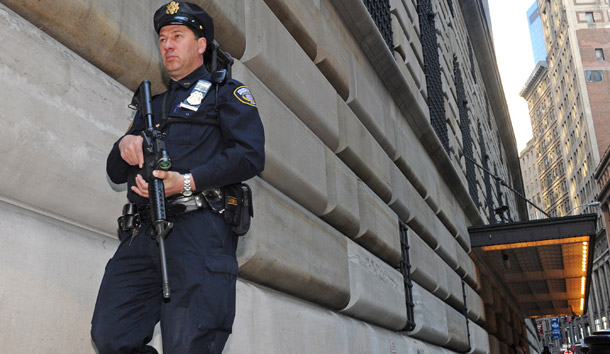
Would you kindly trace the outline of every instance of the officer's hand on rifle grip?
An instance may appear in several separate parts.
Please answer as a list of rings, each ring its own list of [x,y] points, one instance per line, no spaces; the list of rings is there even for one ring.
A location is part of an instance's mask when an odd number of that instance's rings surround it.
[[[119,143],[119,149],[122,157],[125,162],[132,166],[138,165],[142,169],[144,162],[144,157],[142,147],[143,140],[142,136],[136,135],[125,135]]]
[[[165,195],[167,197],[181,193],[184,187],[184,179],[183,175],[177,172],[173,171],[168,171],[156,170],[152,173],[154,173],[155,177],[162,179],[164,183]],[[137,194],[142,197],[147,198],[149,197],[148,188],[148,184],[142,176],[138,174],[136,177],[136,186],[132,186],[131,189]],[[194,182],[192,178],[191,179],[192,189],[195,190]]]

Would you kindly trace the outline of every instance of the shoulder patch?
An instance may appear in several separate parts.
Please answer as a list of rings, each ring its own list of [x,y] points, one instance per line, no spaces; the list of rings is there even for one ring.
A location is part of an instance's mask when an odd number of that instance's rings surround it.
[[[249,89],[245,86],[240,86],[235,89],[234,94],[237,99],[241,102],[248,105],[255,107],[257,107],[256,103]]]

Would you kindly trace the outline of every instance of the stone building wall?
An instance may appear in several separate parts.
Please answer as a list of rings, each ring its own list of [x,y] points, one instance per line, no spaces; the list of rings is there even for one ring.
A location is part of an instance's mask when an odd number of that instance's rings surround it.
[[[515,220],[526,213],[514,196],[491,182],[487,173],[464,159],[464,131],[471,136],[472,159],[513,185],[520,186],[518,159],[504,101],[495,99],[501,92],[489,41],[490,34],[473,31],[472,23],[488,26],[487,18],[462,10],[463,4],[445,0],[428,2],[436,18],[446,120],[451,132],[447,151],[430,125],[428,93],[416,0],[390,1],[396,52],[388,50],[362,1],[347,0],[198,0],[214,16],[218,43],[236,59],[232,74],[250,87],[258,104],[265,129],[267,162],[264,173],[250,181],[254,191],[255,216],[251,231],[240,240],[237,317],[226,353],[508,353],[518,347],[537,352],[534,328],[526,321],[505,287],[471,254],[468,227],[494,221],[490,207],[508,204]],[[164,81],[151,17],[164,0],[145,2],[103,1],[1,0],[0,79],[1,119],[4,127],[0,132],[0,177],[0,236],[4,243],[0,250],[0,352],[93,353],[88,324],[105,264],[117,247],[115,219],[124,201],[125,187],[110,184],[104,170],[106,156],[113,142],[127,129],[134,114],[126,107],[142,78],[152,80],[154,92],[161,92]],[[408,226],[415,328],[404,333],[408,313],[403,275],[397,269],[401,261],[399,220]],[[465,102],[456,97],[455,62],[461,71]]]

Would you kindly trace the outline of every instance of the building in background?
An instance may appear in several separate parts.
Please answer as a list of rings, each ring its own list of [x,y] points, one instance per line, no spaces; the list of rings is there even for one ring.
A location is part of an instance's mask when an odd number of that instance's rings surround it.
[[[606,329],[610,328],[610,253],[609,249],[610,239],[610,235],[606,234],[606,238],[600,236],[596,242],[592,277],[594,297],[592,298],[590,315],[592,318],[591,325],[594,330]],[[601,203],[601,208],[606,231],[610,226],[610,148],[608,148],[596,170],[595,175],[600,191],[598,199]]]
[[[526,196],[534,205],[528,203],[528,215],[529,221],[546,217],[538,207],[542,204],[540,182],[538,167],[538,156],[534,144],[534,138],[527,142],[525,149],[520,152],[520,161]]]
[[[546,63],[539,63],[528,80],[521,94],[528,102],[533,132],[533,148],[536,153],[542,193],[542,206],[550,215],[557,216],[596,212],[601,201],[604,211],[608,208],[607,192],[603,192],[608,180],[603,178],[608,163],[600,164],[604,153],[610,145],[610,135],[608,128],[610,121],[610,66],[605,56],[610,46],[610,31],[609,4],[600,2],[576,2],[565,0],[539,0],[537,5],[543,27],[547,56]],[[576,320],[577,329],[575,339],[579,337],[580,329],[587,336],[589,331],[607,327],[610,288],[607,284],[608,241],[606,233],[607,226],[600,219],[594,251],[588,306],[588,317]]]
[[[546,55],[547,55],[542,24],[540,16],[538,9],[538,5],[537,0],[535,0],[531,7],[528,9],[527,14],[529,29],[531,44],[533,52],[534,59],[534,63],[536,64],[541,61],[546,61]]]

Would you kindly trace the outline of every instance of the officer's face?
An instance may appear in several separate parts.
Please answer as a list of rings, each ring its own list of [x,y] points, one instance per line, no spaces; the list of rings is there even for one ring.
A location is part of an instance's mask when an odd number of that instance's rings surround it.
[[[197,38],[190,29],[183,25],[168,25],[161,28],[159,35],[160,50],[162,61],[171,78],[176,81],[180,80],[197,68],[203,64],[202,54],[205,50],[206,42],[205,38]]]

